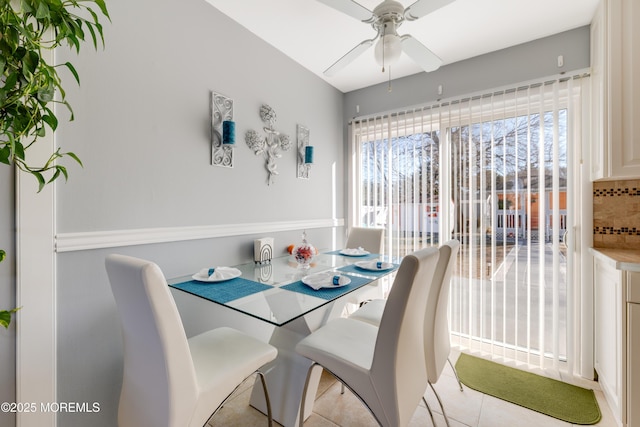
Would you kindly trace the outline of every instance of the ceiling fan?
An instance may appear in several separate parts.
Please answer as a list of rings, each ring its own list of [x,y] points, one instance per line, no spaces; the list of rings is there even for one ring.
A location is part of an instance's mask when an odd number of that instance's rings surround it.
[[[436,70],[441,65],[442,60],[421,43],[410,35],[398,35],[397,30],[404,21],[414,21],[438,9],[451,3],[456,0],[418,0],[406,8],[396,0],[384,0],[371,11],[353,0],[317,0],[322,3],[372,26],[378,32],[374,38],[363,41],[324,71],[325,76],[333,76],[358,57],[378,40],[374,52],[375,58],[385,72],[385,65],[389,65],[398,60],[403,51],[424,70],[428,72]]]

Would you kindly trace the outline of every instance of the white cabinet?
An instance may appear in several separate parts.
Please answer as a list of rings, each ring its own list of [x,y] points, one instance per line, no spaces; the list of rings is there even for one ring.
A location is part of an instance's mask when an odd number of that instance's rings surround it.
[[[621,178],[626,179],[640,177],[640,82],[637,78],[640,73],[640,26],[632,24],[640,21],[640,3],[636,0],[602,0],[591,24],[591,71],[592,107],[591,176],[592,180]]]
[[[598,374],[598,381],[616,418],[621,422],[623,410],[622,402],[623,398],[622,371],[622,310],[624,303],[622,295],[621,272],[606,262],[596,258],[594,262],[595,308],[595,368]]]
[[[608,0],[602,0],[599,4],[591,24],[590,30],[591,86],[591,143],[590,148],[591,168],[590,175],[592,180],[603,178],[607,172],[604,167],[608,162],[608,151],[605,146],[607,127],[607,73],[607,51],[606,47],[607,39],[607,6]]]
[[[640,273],[635,272],[629,273],[628,288],[627,319],[628,317],[627,328],[628,333],[627,348],[627,402],[629,402],[627,409],[628,416],[627,421],[628,426],[640,426],[640,352]]]
[[[615,263],[597,255],[594,260],[595,340],[595,367],[598,374],[598,380],[609,405],[619,424],[626,427],[640,427],[640,365],[638,361],[640,357],[640,272],[616,269]]]

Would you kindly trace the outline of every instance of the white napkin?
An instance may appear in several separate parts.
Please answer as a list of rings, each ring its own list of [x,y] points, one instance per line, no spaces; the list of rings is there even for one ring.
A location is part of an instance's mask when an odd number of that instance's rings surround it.
[[[209,274],[210,269],[206,268],[200,271],[200,275],[203,277],[207,277],[211,280],[223,280],[232,278],[237,276],[238,271],[236,268],[228,267],[215,267],[213,273]]]
[[[349,255],[358,255],[369,254],[369,252],[365,250],[361,247],[359,247],[355,249],[348,249],[350,248],[344,249],[343,248],[342,253]]]
[[[368,261],[366,262],[356,263],[356,265],[360,266],[363,268],[371,270],[385,270],[390,268],[393,266],[391,263],[378,261]]]
[[[326,287],[345,285],[349,282],[349,279],[345,276],[322,273],[321,274],[317,274],[306,276],[302,279],[303,283],[311,287],[312,289],[317,290]]]

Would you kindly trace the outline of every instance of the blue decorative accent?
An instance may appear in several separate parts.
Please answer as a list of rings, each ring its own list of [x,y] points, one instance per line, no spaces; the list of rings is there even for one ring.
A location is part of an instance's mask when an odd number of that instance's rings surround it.
[[[314,147],[312,146],[306,146],[305,149],[305,158],[304,162],[308,164],[309,164],[313,163],[314,151]]]
[[[332,288],[322,288],[315,290],[300,281],[297,281],[281,287],[280,289],[284,289],[295,292],[301,293],[307,295],[324,299],[330,301],[338,298],[343,295],[353,291],[373,281],[374,279],[370,277],[365,277],[349,276],[351,283],[344,286]]]
[[[193,280],[185,282],[174,284],[170,286],[214,302],[222,304],[256,293],[272,288],[272,286],[263,284],[239,277],[227,281],[208,283],[210,282],[201,282]]]
[[[226,120],[222,122],[223,132],[223,144],[227,145],[231,145],[235,144],[235,121]]]

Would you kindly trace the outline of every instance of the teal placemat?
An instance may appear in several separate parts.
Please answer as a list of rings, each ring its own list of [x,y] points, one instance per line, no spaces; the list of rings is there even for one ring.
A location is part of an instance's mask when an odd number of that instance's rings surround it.
[[[326,252],[326,254],[333,255],[338,255],[346,257],[351,258],[362,260],[373,259],[380,257],[380,254],[371,254],[360,256],[352,256],[341,254],[341,250],[336,250],[334,251]]]
[[[364,269],[360,268],[355,265],[350,265],[338,268],[339,271],[346,273],[352,273],[366,275],[375,277],[379,277],[384,276],[396,270],[400,266],[394,263],[392,268],[388,270],[379,271]]]
[[[193,280],[174,284],[169,286],[215,302],[223,304],[246,296],[272,288],[272,286],[239,277],[230,280],[219,282],[210,283],[206,282],[201,282]]]
[[[326,300],[331,300],[337,298],[362,286],[373,281],[372,278],[352,276],[348,276],[351,281],[348,285],[334,288],[322,288],[318,290],[315,290],[299,281],[283,286],[279,289],[284,289],[312,296],[322,298]]]

